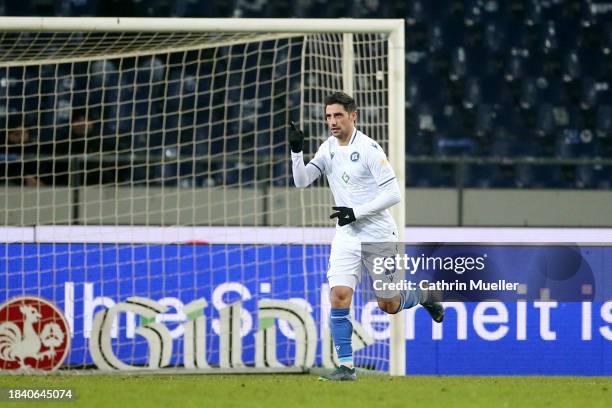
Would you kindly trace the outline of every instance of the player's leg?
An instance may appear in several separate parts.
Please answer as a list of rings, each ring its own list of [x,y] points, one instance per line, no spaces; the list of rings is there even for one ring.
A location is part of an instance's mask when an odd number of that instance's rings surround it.
[[[331,305],[330,320],[330,330],[340,365],[335,371],[328,375],[320,377],[320,380],[331,380],[340,381],[356,379],[355,370],[353,366],[352,338],[353,328],[350,310],[353,294],[359,279],[361,264],[360,245],[335,238],[332,244],[328,273],[328,280],[331,292],[330,297]]]
[[[331,289],[331,305],[330,326],[332,337],[340,365],[343,365],[353,369],[352,337],[353,327],[350,312],[350,308],[355,286],[357,281],[355,276],[351,275],[340,275],[329,278]]]
[[[422,291],[420,304],[425,308],[435,322],[440,323],[444,320],[444,308],[442,304],[436,299],[438,294],[436,292],[429,290]]]
[[[405,309],[409,309],[420,304],[426,309],[434,321],[438,322],[442,322],[444,317],[444,310],[442,304],[436,301],[434,294],[430,291],[421,290],[418,286],[413,289],[398,290],[394,289],[384,289],[391,287],[397,287],[401,281],[403,275],[396,270],[392,269],[381,273],[372,273],[372,270],[368,270],[376,296],[379,308],[383,311],[389,314],[395,314]],[[375,258],[393,258],[402,251],[396,240],[396,235],[390,236],[388,242],[373,243],[368,245],[364,253],[364,259],[372,261]],[[365,261],[364,264],[367,270],[372,268],[372,262]],[[379,285],[374,285],[377,280]],[[378,287],[383,289],[376,289]]]
[[[394,314],[399,312],[402,310],[412,308],[420,303],[420,294],[416,291],[410,291],[406,290],[400,292],[392,298],[387,298],[377,297],[377,300],[379,308],[386,313],[390,314]]]
[[[322,381],[351,381],[356,380],[356,372],[353,363],[352,340],[353,327],[350,312],[350,308],[354,289],[358,281],[356,275],[335,275],[328,278],[331,289],[331,304],[330,327],[333,341],[339,362],[339,366],[329,374],[318,378]]]
[[[401,291],[397,290],[380,290],[376,291],[376,295],[379,308],[383,311],[389,314],[393,314],[398,313],[402,310],[411,308],[421,303],[423,294],[423,292],[418,288],[414,290],[405,290]]]
[[[444,316],[444,309],[441,303],[436,301],[434,294],[430,291],[422,291],[419,289],[414,290],[408,290],[400,291],[399,294],[391,298],[377,298],[379,308],[383,311],[389,314],[395,314],[405,309],[409,309],[419,304],[421,304],[427,311],[435,322],[442,323]]]

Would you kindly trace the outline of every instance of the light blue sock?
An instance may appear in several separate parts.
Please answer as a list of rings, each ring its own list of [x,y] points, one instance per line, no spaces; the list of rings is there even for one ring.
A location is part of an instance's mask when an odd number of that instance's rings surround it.
[[[349,308],[332,308],[330,322],[332,337],[340,364],[352,366],[353,362],[352,346],[351,341],[353,329]]]
[[[414,290],[405,290],[400,293],[400,305],[398,309],[398,312],[404,309],[409,309],[419,304],[421,299],[421,291],[418,287]]]

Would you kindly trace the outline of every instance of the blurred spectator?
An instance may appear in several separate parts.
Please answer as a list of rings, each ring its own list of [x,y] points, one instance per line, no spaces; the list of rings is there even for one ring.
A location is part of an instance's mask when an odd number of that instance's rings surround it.
[[[78,108],[72,110],[69,132],[69,147],[63,151],[75,155],[86,155],[82,157],[82,165],[78,167],[84,171],[84,175],[81,181],[88,185],[95,184],[115,182],[116,178],[117,168],[119,164],[117,156],[113,157],[111,155],[127,148],[119,144],[115,135],[104,135],[102,131],[101,121],[91,114],[86,109]],[[127,142],[122,140],[121,144],[125,144]]]
[[[36,186],[41,184],[38,174],[37,146],[24,122],[22,115],[16,114],[12,114],[8,117],[7,126],[7,130],[3,141],[2,152],[4,156],[5,164],[1,170],[3,178],[11,184],[25,186]]]
[[[86,109],[82,108],[78,108],[72,110],[69,132],[69,153],[74,154],[96,153],[101,151],[101,138],[99,121],[95,121],[88,113]]]

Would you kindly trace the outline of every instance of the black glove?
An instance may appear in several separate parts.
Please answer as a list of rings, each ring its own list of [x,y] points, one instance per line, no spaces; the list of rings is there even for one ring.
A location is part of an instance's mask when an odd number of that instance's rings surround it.
[[[338,225],[341,226],[347,225],[356,220],[353,209],[346,207],[332,207],[332,209],[336,211],[330,215],[330,219],[338,218]]]
[[[292,152],[297,153],[302,152],[303,148],[304,135],[302,131],[296,127],[295,123],[291,120],[290,125],[289,142]]]

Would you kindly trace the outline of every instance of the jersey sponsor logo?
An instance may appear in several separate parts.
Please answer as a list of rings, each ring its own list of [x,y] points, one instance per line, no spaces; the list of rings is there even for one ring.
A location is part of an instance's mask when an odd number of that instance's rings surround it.
[[[53,304],[46,300],[35,296],[25,296],[12,299],[0,306],[0,370],[35,369],[49,371],[57,369],[67,356],[70,348],[70,336],[69,327],[63,315]]]
[[[371,142],[371,146],[375,148],[375,149],[379,149],[377,148],[379,147],[377,143],[373,142],[372,144]]]
[[[330,152],[331,161],[332,160],[333,160],[335,153],[334,152]]]
[[[358,152],[352,152],[350,156],[350,160],[354,162],[358,161],[360,156]]]
[[[350,178],[349,176],[345,171],[342,176],[342,179],[347,185]]]

